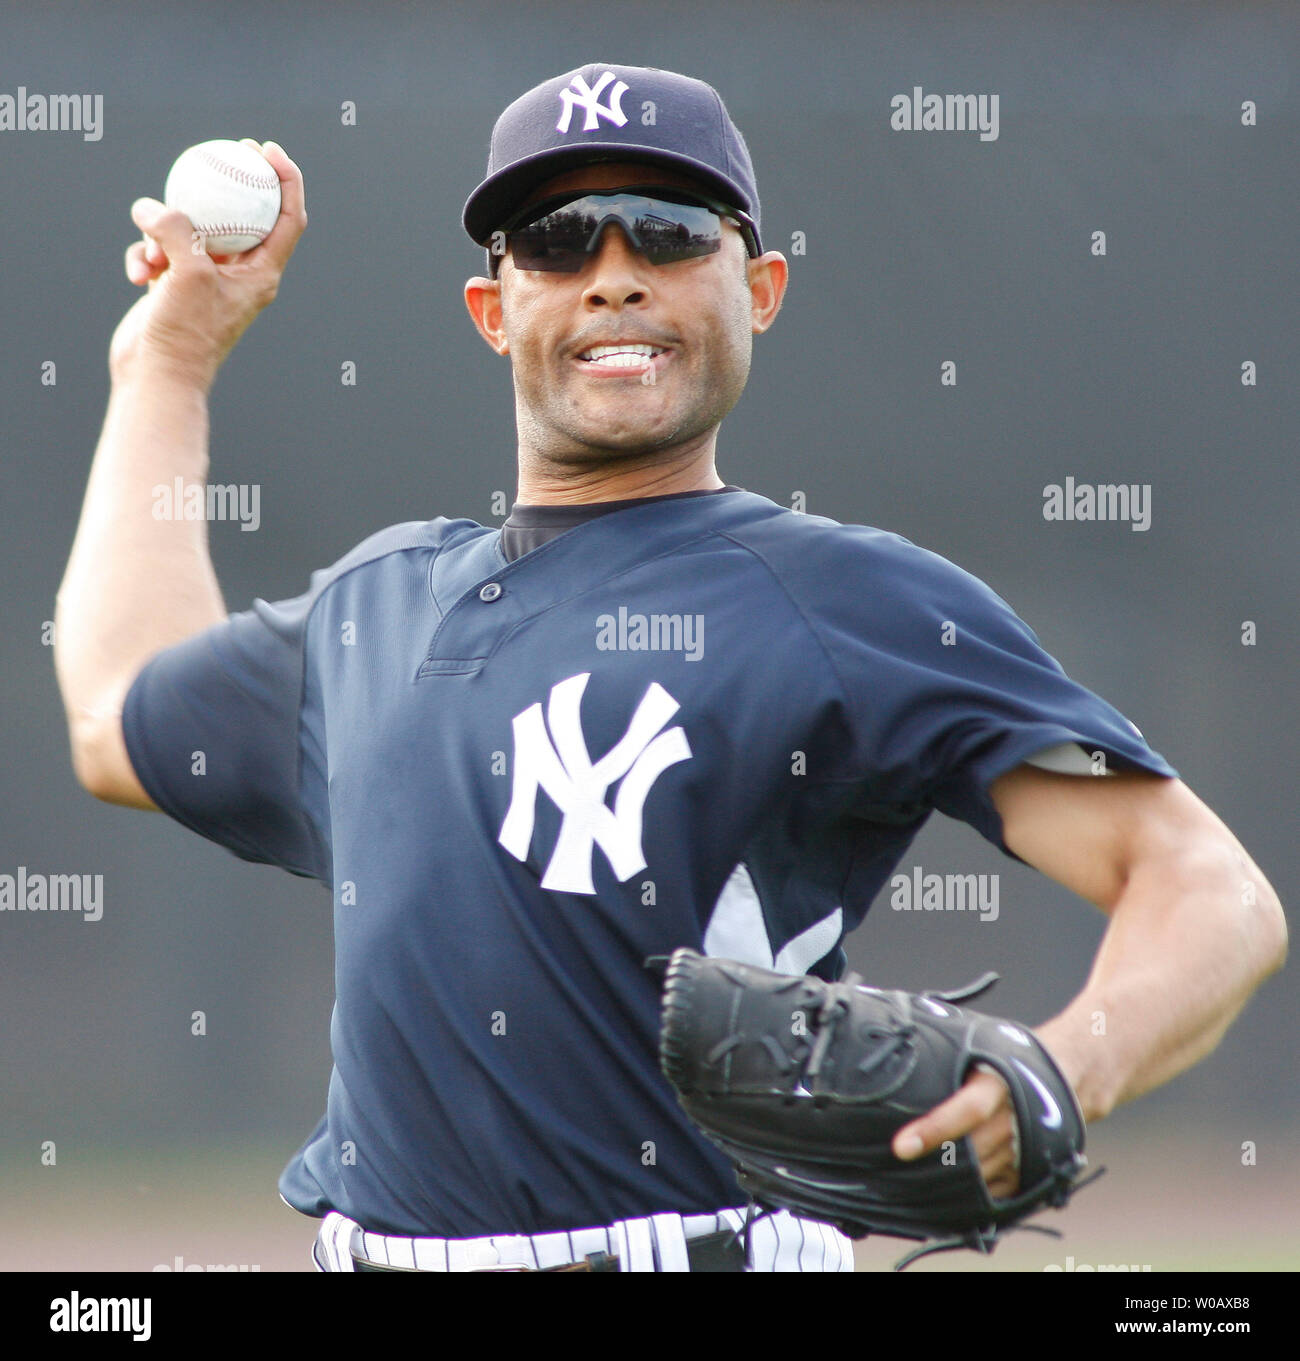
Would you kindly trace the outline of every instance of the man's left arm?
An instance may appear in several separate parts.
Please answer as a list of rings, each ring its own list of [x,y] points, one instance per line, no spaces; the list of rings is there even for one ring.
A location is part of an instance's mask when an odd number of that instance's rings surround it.
[[[1101,908],[1110,920],[1087,981],[1079,995],[1059,1014],[1035,1030],[1076,1090],[1086,1120],[1091,1122],[1183,1071],[1212,1051],[1258,985],[1283,965],[1288,944],[1285,918],[1272,886],[1223,822],[1179,780],[1132,772],[1098,777],[1055,774],[1022,764],[994,781],[989,792],[1002,820],[1005,845],[1024,861]],[[1008,1195],[1017,1187],[1011,1106],[1006,1086],[996,1074],[974,1074],[955,1096],[897,1132],[893,1147],[899,1157],[917,1157],[969,1132],[993,1194]]]

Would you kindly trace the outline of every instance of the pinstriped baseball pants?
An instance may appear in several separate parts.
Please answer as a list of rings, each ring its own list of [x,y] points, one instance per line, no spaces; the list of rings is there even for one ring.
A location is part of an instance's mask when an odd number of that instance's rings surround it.
[[[744,1233],[745,1210],[727,1209],[714,1214],[685,1217],[669,1214],[619,1221],[615,1225],[530,1236],[502,1235],[473,1239],[408,1238],[367,1232],[352,1220],[336,1212],[324,1217],[312,1251],[314,1265],[322,1272],[356,1270],[354,1258],[392,1268],[434,1271],[480,1271],[512,1267],[536,1270],[582,1260],[590,1252],[618,1255],[620,1271],[688,1271],[686,1241],[728,1228]],[[750,1271],[854,1271],[851,1240],[831,1226],[781,1211],[755,1218],[750,1227]]]

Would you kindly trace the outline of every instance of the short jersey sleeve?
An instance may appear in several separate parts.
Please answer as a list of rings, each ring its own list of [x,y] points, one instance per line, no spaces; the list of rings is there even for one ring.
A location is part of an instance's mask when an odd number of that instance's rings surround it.
[[[162,810],[192,830],[248,860],[277,865],[296,873],[322,879],[329,877],[326,837],[305,806],[303,795],[304,753],[300,739],[306,627],[316,588],[296,599],[272,605],[259,599],[254,606],[155,656],[140,672],[126,696],[122,721],[127,750],[141,785]]]
[[[126,697],[122,720],[128,756],[144,789],[161,809],[187,827],[247,860],[272,864],[329,884],[332,878],[327,759],[321,719],[323,679],[312,659],[310,628],[314,607],[325,591],[351,574],[387,562],[424,562],[448,544],[486,531],[472,521],[440,518],[392,525],[368,537],[328,568],[313,573],[305,594],[276,604],[257,599],[252,607],[153,657],[138,674]],[[381,571],[365,576],[371,586]]]
[[[843,777],[860,782],[864,809],[924,805],[965,821],[1005,851],[1000,818],[988,793],[995,778],[1039,753],[1074,743],[1091,759],[1087,768],[1097,775],[1135,769],[1173,778],[1178,772],[1149,747],[1137,727],[1110,704],[1068,676],[1031,629],[993,589],[945,559],[893,535],[864,530],[874,536],[857,589],[820,600],[810,622],[827,651],[843,692],[849,731],[843,746]]]

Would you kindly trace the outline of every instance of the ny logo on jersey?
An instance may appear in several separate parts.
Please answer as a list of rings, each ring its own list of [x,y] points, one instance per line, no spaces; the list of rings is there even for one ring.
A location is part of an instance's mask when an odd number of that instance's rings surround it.
[[[543,789],[563,815],[561,830],[540,885],[545,889],[594,895],[592,869],[595,845],[599,845],[620,883],[646,866],[641,843],[644,804],[654,782],[667,767],[692,757],[690,746],[681,726],[661,731],[680,706],[656,681],[647,688],[622,738],[593,765],[580,723],[580,703],[591,673],[580,673],[552,686],[544,722],[541,703],[535,703],[513,718],[514,754],[512,799],[497,841],[519,861],[525,860],[532,841],[538,792]],[[606,791],[621,779],[612,810],[605,804]]]
[[[556,127],[556,132],[567,133],[575,105],[581,105],[586,112],[582,131],[597,130],[599,117],[605,117],[616,126],[621,127],[628,121],[621,109],[621,97],[630,87],[619,79],[610,92],[607,104],[602,106],[598,101],[599,95],[615,77],[613,72],[606,70],[593,86],[589,86],[582,75],[574,75],[569,87],[561,90],[559,96],[564,107]]]

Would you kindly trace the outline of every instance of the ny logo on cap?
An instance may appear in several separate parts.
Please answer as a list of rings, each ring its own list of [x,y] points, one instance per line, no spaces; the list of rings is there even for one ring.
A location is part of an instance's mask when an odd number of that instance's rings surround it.
[[[563,109],[556,127],[557,132],[568,133],[574,105],[581,105],[586,112],[582,131],[591,131],[599,128],[598,118],[603,116],[620,128],[628,121],[621,109],[621,97],[630,87],[619,79],[610,92],[608,103],[602,105],[598,102],[599,96],[608,84],[616,79],[613,72],[606,70],[593,86],[589,86],[582,75],[575,75],[567,88],[559,91]]]

